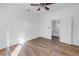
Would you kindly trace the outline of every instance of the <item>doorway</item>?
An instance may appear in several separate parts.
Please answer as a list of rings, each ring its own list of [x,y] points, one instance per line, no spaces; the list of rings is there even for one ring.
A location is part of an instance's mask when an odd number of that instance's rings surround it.
[[[59,41],[59,37],[60,31],[59,33],[60,27],[60,21],[58,20],[52,20],[52,32],[51,30],[52,34],[52,39],[56,41]]]

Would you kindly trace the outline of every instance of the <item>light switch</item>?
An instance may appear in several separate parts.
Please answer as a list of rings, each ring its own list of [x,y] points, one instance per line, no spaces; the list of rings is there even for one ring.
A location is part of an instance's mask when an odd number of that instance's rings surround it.
[[[50,29],[50,26],[48,26],[48,29]]]

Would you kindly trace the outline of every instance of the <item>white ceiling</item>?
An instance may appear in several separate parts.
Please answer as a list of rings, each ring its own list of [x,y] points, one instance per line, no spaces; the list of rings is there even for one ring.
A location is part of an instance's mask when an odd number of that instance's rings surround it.
[[[31,6],[30,3],[3,3],[5,4],[0,4],[0,6],[3,5],[7,6],[8,5],[12,6],[13,7],[19,7],[19,9],[23,9],[26,13],[30,13],[34,14],[41,15],[47,14],[55,11],[60,10],[64,8],[70,7],[75,5],[79,5],[78,3],[57,3],[47,6],[51,9],[48,11],[43,8],[42,7],[40,11],[37,11],[37,10],[39,6]],[[29,10],[30,10],[30,11],[29,12]]]
[[[71,7],[77,5],[79,5],[79,3],[57,3],[47,6],[51,9],[48,11],[43,8],[42,7],[40,11],[37,11],[37,10],[39,6],[30,6],[29,2],[28,4],[16,4],[21,6],[18,7],[21,7],[25,9],[25,11],[28,11],[27,12],[39,15],[44,15],[52,12],[66,8]],[[29,10],[30,8],[30,11],[27,10]]]

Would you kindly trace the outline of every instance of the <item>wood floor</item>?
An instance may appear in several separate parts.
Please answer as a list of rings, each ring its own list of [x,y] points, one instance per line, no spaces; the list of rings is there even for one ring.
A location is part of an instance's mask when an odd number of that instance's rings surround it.
[[[23,55],[34,56],[32,55],[39,56],[65,56],[63,55],[68,56],[72,55],[71,56],[75,55],[73,56],[78,55],[79,55],[79,47],[67,45],[68,44],[61,43],[58,41],[54,39],[55,40],[51,40],[44,38],[37,38],[35,39],[34,39],[30,41],[28,41],[28,43],[24,45],[19,54],[17,55]],[[26,45],[27,45],[27,46],[26,47]]]
[[[11,47],[10,45],[9,50],[6,48],[0,50],[0,56],[7,56],[11,54],[18,45],[18,44],[12,46]]]
[[[27,41],[29,42],[24,42],[26,43],[22,46],[20,47],[22,47],[18,54],[16,55],[21,56],[79,56],[79,47],[77,46],[73,46],[59,42],[58,40],[52,39],[52,40],[40,37],[32,40]],[[18,46],[18,45],[17,44],[17,46]],[[15,46],[15,48],[16,48],[16,47]],[[13,49],[13,51],[14,51],[14,50]],[[11,53],[11,52],[10,51],[10,53]],[[15,51],[15,53],[16,53],[16,52]]]

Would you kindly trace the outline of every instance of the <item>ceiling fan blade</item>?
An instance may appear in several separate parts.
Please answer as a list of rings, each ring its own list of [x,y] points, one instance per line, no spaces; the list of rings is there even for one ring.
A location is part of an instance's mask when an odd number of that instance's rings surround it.
[[[32,6],[40,6],[40,4],[29,4]]]
[[[39,11],[40,11],[40,7],[36,10]]]
[[[44,4],[49,5],[53,4],[55,3],[46,3]]]
[[[45,9],[48,10],[49,10],[49,8],[45,6]]]

